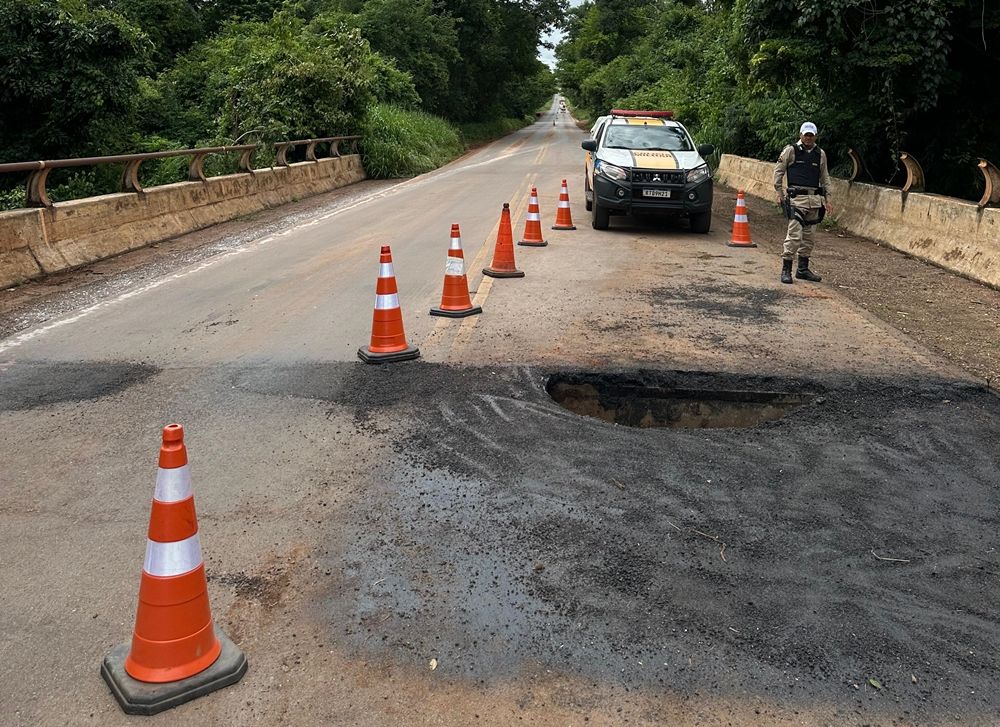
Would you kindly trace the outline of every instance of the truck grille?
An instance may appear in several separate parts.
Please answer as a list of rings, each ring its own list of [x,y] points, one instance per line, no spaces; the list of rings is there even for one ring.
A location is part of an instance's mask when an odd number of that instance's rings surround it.
[[[649,184],[658,184],[681,185],[685,184],[685,172],[681,170],[632,170],[632,180],[634,183]]]

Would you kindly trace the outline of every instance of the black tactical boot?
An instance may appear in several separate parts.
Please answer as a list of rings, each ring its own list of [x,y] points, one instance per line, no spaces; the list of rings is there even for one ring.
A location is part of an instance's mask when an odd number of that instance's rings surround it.
[[[818,275],[809,270],[809,258],[805,257],[799,256],[798,261],[798,268],[795,277],[812,282],[819,282],[823,279]]]
[[[788,259],[783,259],[783,263],[781,275],[781,283],[791,284],[793,283],[792,274],[792,260]]]

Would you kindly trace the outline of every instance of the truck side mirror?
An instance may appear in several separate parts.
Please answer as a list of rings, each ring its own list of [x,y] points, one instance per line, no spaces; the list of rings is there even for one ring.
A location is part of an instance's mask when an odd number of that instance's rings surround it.
[[[700,156],[704,159],[710,156],[715,152],[715,147],[711,144],[704,144],[697,147],[697,151]]]
[[[589,139],[582,142],[581,145],[582,149],[587,151],[594,152],[597,150],[597,141],[593,139]]]

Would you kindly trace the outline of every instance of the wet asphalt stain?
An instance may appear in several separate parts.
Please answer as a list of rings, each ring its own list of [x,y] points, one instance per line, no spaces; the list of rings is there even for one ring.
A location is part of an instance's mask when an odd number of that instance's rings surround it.
[[[390,365],[368,365],[351,363],[310,363],[279,367],[238,368],[231,373],[230,382],[236,388],[270,396],[287,396],[311,399],[328,403],[332,409],[346,409],[352,412],[355,423],[361,428],[372,427],[374,415],[395,407],[418,408],[440,398],[441,375],[447,376],[450,385],[473,390],[498,373],[500,369],[486,370],[451,367],[413,362],[398,363]],[[428,371],[436,372],[428,377]]]
[[[729,282],[721,283],[703,283],[673,287],[658,287],[645,292],[645,297],[653,306],[666,308],[679,307],[697,312],[711,319],[732,322],[747,322],[766,324],[777,322],[779,314],[778,305],[789,294],[780,290],[734,284]]]
[[[723,691],[791,701],[819,699],[845,705],[873,698],[874,691],[854,688],[876,677],[910,715],[994,712],[1000,701],[991,684],[1000,663],[1000,618],[992,606],[1000,574],[997,542],[1000,408],[994,395],[947,381],[801,380],[675,372],[634,374],[690,387],[763,388],[824,394],[781,419],[749,429],[675,430],[624,428],[567,412],[545,396],[545,373],[529,368],[462,369],[419,363],[382,367],[342,364],[238,375],[239,385],[275,395],[309,395],[354,415],[355,423],[390,422],[383,461],[330,534],[329,566],[339,575],[321,606],[332,633],[348,648],[423,668],[434,657],[443,672],[483,683],[503,680],[533,664],[634,688]]]
[[[15,411],[56,404],[97,399],[116,394],[144,381],[160,371],[156,366],[132,363],[36,363],[32,362],[14,365],[0,372],[0,411]]]

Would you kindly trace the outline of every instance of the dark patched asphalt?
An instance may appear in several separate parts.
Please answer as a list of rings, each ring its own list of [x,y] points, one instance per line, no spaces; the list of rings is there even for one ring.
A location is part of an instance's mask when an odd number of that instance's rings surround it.
[[[955,713],[975,725],[1000,706],[991,684],[1000,662],[1000,627],[992,601],[1000,559],[994,547],[998,489],[1000,407],[995,396],[978,387],[938,380],[814,380],[669,372],[626,372],[629,379],[667,387],[815,393],[818,398],[781,420],[750,429],[675,430],[626,428],[566,412],[545,395],[546,372],[530,368],[456,368],[422,364],[395,368],[294,367],[263,379],[259,370],[238,375],[239,385],[274,396],[316,396],[352,410],[355,423],[398,439],[371,489],[351,505],[329,548],[330,564],[346,567],[348,588],[326,595],[332,631],[347,645],[396,660],[420,662],[434,652],[451,672],[488,683],[515,675],[526,660],[640,690],[666,685],[683,692],[748,694],[806,708],[816,700],[843,704],[843,710],[889,699],[896,714],[929,720]],[[867,684],[877,678],[885,694]]]

